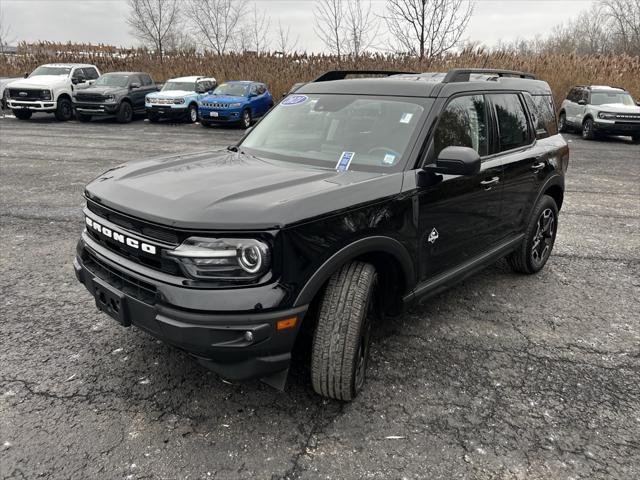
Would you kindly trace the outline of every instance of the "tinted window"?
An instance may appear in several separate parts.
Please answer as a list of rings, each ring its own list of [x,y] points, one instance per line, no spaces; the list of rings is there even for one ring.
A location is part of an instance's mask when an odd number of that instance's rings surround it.
[[[99,77],[98,73],[96,69],[92,67],[83,69],[84,71],[85,77],[89,80],[94,80],[98,78]]]
[[[520,99],[517,94],[495,94],[490,96],[491,100],[494,105],[498,127],[500,151],[506,151],[530,144],[527,116]]]
[[[133,75],[130,77],[129,84],[130,85],[136,83],[141,86],[142,84],[142,80],[139,75]]]
[[[258,95],[258,88],[255,84],[251,86],[250,93],[254,95]]]
[[[576,102],[578,101],[578,97],[579,91],[577,88],[572,88],[567,97],[568,100],[572,102]]]
[[[145,74],[143,74],[142,76],[141,74],[142,84],[142,85],[147,86],[149,86],[153,84],[153,82],[150,76]]]
[[[73,73],[72,78],[77,79],[85,79],[86,77],[83,71],[84,70],[80,68],[76,68]]]
[[[532,96],[525,93],[525,97],[530,111],[532,115],[537,137],[539,139],[558,134],[557,127],[554,102],[552,96],[546,96],[542,95]]]
[[[443,112],[434,135],[434,153],[436,157],[445,148],[451,146],[461,146],[473,148],[482,156],[487,155],[488,149],[487,121],[485,100],[482,95],[457,97],[449,103]]]

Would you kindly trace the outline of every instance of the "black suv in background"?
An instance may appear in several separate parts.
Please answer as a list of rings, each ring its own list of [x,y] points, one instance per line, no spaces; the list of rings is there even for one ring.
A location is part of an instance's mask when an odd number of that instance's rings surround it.
[[[203,364],[230,380],[257,377],[276,387],[284,387],[294,344],[302,327],[313,333],[311,376],[314,389],[321,395],[343,400],[353,399],[364,384],[372,320],[401,312],[403,305],[437,293],[505,256],[514,271],[532,275],[544,267],[554,246],[569,157],[568,145],[558,132],[550,86],[528,74],[510,71],[466,69],[440,74],[393,74],[378,72],[384,78],[345,78],[354,72],[329,72],[286,97],[236,145],[222,151],[178,155],[128,163],[110,170],[86,186],[85,229],[79,242],[74,263],[76,275],[94,297],[97,307],[125,326],[134,325],[192,354]]]
[[[105,74],[98,78],[92,86],[85,89],[76,91],[73,96],[73,107],[78,120],[84,122],[90,121],[93,116],[115,116],[119,123],[127,123],[133,120],[134,114],[145,114],[145,98],[147,94],[159,90],[149,74],[141,72],[113,72]]]

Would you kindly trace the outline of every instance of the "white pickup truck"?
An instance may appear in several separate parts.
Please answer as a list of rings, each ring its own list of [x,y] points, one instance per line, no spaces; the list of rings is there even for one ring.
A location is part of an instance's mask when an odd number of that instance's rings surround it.
[[[11,82],[6,87],[5,97],[7,105],[18,119],[26,120],[32,117],[33,112],[53,113],[57,120],[64,121],[71,120],[73,116],[72,95],[75,90],[85,88],[93,84],[100,74],[96,66],[87,64],[64,64],[46,64],[38,67],[26,78]]]

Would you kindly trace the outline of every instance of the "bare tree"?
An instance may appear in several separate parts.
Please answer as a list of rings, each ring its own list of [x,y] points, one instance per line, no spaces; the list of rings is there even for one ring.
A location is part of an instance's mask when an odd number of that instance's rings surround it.
[[[299,42],[299,35],[294,41],[291,37],[290,27],[284,28],[280,20],[278,22],[278,28],[276,32],[276,36],[275,45],[276,50],[283,55],[285,55],[296,50]]]
[[[418,56],[421,59],[440,55],[458,46],[467,27],[473,11],[474,0],[387,0],[388,4],[385,19],[391,34],[398,42],[396,50]]]
[[[363,52],[373,47],[378,38],[379,32],[379,20],[372,10],[371,0],[366,3],[362,0],[352,0],[347,2],[345,23],[346,31],[344,44],[346,51],[357,59]]]
[[[164,58],[164,51],[167,46],[167,40],[175,36],[180,28],[180,4],[179,0],[128,0],[129,5],[131,10],[127,22],[131,28],[133,34],[145,44],[154,49],[159,58],[162,66]]]
[[[258,53],[268,50],[269,40],[268,35],[271,24],[270,17],[266,16],[264,11],[259,11],[255,2],[254,3],[253,8],[248,29],[248,36],[253,50]]]
[[[198,38],[202,39],[204,45],[220,55],[239,48],[247,44],[246,37],[242,34],[243,28],[243,21],[247,8],[247,0],[188,0],[187,9],[187,14],[194,28]]]
[[[15,41],[15,38],[11,36],[11,32],[5,15],[2,10],[2,6],[0,3],[0,53],[4,53],[6,48],[11,42]]]
[[[640,0],[603,0],[602,3],[604,10],[604,14],[610,22],[611,32],[615,49],[633,55],[640,55]]]
[[[341,0],[316,0],[315,19],[315,31],[318,36],[323,42],[329,51],[339,57],[342,55],[344,49],[345,35],[344,29],[345,17],[345,1]]]

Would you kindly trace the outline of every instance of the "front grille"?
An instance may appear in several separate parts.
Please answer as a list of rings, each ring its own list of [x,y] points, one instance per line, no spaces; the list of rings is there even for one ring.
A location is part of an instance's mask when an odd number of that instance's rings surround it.
[[[103,102],[105,101],[105,97],[101,94],[83,92],[85,93],[78,92],[76,95],[76,100],[78,101],[95,102]]]
[[[215,108],[221,108],[219,109],[229,108],[228,104],[218,103],[216,103],[202,102],[202,106],[206,107]]]
[[[629,121],[627,120],[636,121],[640,121],[640,115],[638,114],[616,114],[615,118],[616,120]]]
[[[50,100],[50,93],[48,90],[38,89],[23,89],[10,88],[8,91],[8,97],[12,99],[29,101],[44,100]]]
[[[174,99],[154,98],[149,98],[148,97],[147,102],[151,104],[164,104],[164,105],[168,104],[172,104],[174,103]]]
[[[114,268],[108,265],[86,249],[85,249],[82,255],[82,260],[85,268],[95,276],[103,280],[120,291],[149,305],[154,305],[156,302],[156,296],[157,290],[155,286],[147,282],[138,279]]]

